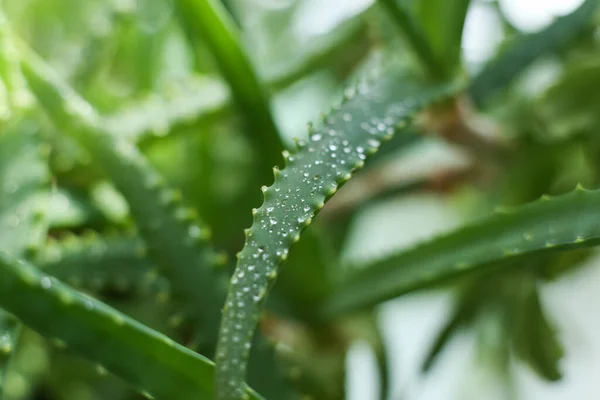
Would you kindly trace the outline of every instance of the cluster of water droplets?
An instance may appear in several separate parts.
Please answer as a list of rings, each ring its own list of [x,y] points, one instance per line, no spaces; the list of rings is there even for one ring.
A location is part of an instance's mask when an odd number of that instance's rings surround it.
[[[262,303],[270,286],[276,277],[278,268],[287,257],[288,252],[293,243],[299,240],[301,231],[308,226],[317,212],[323,207],[326,200],[337,191],[338,187],[350,178],[352,172],[360,168],[367,157],[377,151],[383,141],[390,139],[396,129],[412,111],[417,104],[398,99],[402,95],[389,89],[384,81],[372,88],[364,83],[345,92],[345,102],[335,108],[323,121],[322,126],[313,129],[308,141],[298,141],[298,150],[295,154],[283,153],[287,164],[284,170],[274,169],[275,181],[271,187],[263,187],[265,201],[259,209],[253,210],[254,223],[246,233],[246,244],[238,256],[237,268],[231,279],[231,286],[224,310],[217,354],[217,382],[219,399],[242,398],[246,367],[253,334],[259,319]]]

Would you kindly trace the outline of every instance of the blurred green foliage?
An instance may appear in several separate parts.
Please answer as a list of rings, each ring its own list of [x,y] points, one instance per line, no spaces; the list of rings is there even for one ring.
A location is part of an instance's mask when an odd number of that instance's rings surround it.
[[[0,319],[0,399],[5,400],[131,400],[151,396],[159,400],[203,398],[229,400],[244,398],[337,400],[345,398],[346,356],[353,342],[367,341],[376,355],[382,400],[390,390],[390,353],[380,329],[378,305],[416,290],[445,290],[455,294],[455,305],[422,362],[426,374],[455,334],[466,328],[478,333],[480,352],[509,387],[515,362],[524,362],[543,379],[554,381],[562,378],[560,360],[565,352],[553,318],[540,293],[540,284],[563,277],[592,257],[600,238],[596,207],[600,182],[600,52],[598,0],[589,0],[536,33],[523,34],[508,24],[496,55],[484,65],[467,65],[462,54],[464,25],[477,0],[384,0],[341,3],[304,0],[269,1],[213,0],[0,0]],[[346,247],[363,212],[388,201],[426,192],[453,205],[465,225],[407,248],[398,246],[368,262],[345,259]],[[461,151],[461,161],[427,160],[424,149],[430,144]],[[398,235],[413,231],[412,226],[397,226]],[[429,167],[413,166],[415,155]],[[250,273],[262,274],[253,286]],[[488,7],[506,22],[499,8]]]

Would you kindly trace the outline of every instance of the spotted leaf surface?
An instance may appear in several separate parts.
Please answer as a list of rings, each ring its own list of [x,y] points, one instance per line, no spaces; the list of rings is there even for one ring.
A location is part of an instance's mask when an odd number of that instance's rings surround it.
[[[214,386],[214,366],[209,360],[176,343],[166,336],[152,330],[99,301],[76,291],[52,277],[46,275],[31,265],[3,253],[0,256],[0,305],[18,317],[22,322],[47,338],[55,338],[57,345],[66,346],[77,352],[133,385],[139,391],[160,400],[180,399],[185,400],[212,399]],[[245,388],[251,399],[260,399],[258,395]]]
[[[398,128],[403,127],[417,111],[448,92],[448,87],[423,90],[423,85],[409,83],[401,76],[391,74],[369,82],[364,82],[346,92],[343,104],[333,109],[320,125],[312,130],[309,143],[300,143],[298,151],[294,154],[284,153],[287,167],[283,170],[274,169],[275,181],[271,187],[263,187],[264,203],[260,208],[253,211],[254,217],[253,225],[246,233],[246,244],[238,256],[238,264],[232,279],[222,321],[217,352],[217,398],[221,400],[239,399],[243,397],[243,383],[252,339],[268,289],[277,275],[278,268],[286,258],[291,245],[299,240],[301,232],[339,187],[350,178],[353,172],[362,167],[367,157],[376,152],[382,142],[390,139]]]
[[[327,304],[327,315],[338,315],[364,309],[414,290],[458,276],[492,269],[513,266],[511,262],[521,257],[537,253],[593,246],[600,244],[600,230],[598,222],[600,215],[600,191],[588,191],[578,187],[575,191],[563,196],[552,198],[546,196],[537,201],[513,210],[501,212],[425,243],[365,266],[357,273],[349,277]]]

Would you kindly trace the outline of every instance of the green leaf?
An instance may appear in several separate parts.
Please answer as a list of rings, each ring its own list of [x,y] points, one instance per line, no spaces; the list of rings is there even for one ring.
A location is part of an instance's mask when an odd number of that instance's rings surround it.
[[[545,314],[540,300],[538,291],[534,286],[517,312],[517,321],[515,325],[514,340],[517,355],[529,363],[535,370],[535,371],[548,380],[553,381],[559,380],[562,376],[558,364],[564,353],[562,346],[556,336],[555,330]]]
[[[162,95],[153,94],[146,99],[124,107],[115,113],[105,117],[106,128],[108,132],[138,142],[153,136],[163,136],[184,126],[193,126],[200,120],[223,110],[229,101],[228,90],[220,81],[206,78],[187,79],[180,87],[174,87]]]
[[[0,83],[4,87],[0,90],[4,91],[3,96],[7,96],[7,100],[9,104],[8,114],[10,115],[11,111],[10,108],[18,109],[22,109],[31,105],[33,99],[27,88],[26,82],[21,72],[19,64],[17,51],[10,35],[10,31],[5,13],[2,9],[2,4],[0,1]]]
[[[11,126],[6,130],[0,133],[0,250],[7,251],[14,255],[23,256],[36,250],[45,237],[47,226],[43,216],[48,198],[49,180],[47,162],[47,148],[43,146],[37,133],[32,127],[24,123],[18,123]],[[19,325],[12,317],[0,308],[0,398],[2,394],[2,382],[8,362],[19,333]]]
[[[520,36],[514,39],[514,44],[484,67],[482,71],[474,78],[469,91],[474,102],[481,106],[497,92],[504,88],[509,84],[522,72],[538,58],[557,50],[562,45],[570,40],[587,26],[594,15],[598,5],[598,0],[586,0],[581,6],[569,15],[557,18],[555,22],[539,32]]]
[[[7,368],[9,367],[19,335],[20,327],[18,320],[0,308],[0,399],[3,398],[4,385],[6,377]]]
[[[463,292],[451,315],[436,337],[423,362],[421,368],[423,372],[428,372],[432,367],[443,349],[457,331],[465,325],[470,324],[480,307],[480,302],[482,295],[480,286],[474,285]]]
[[[214,383],[213,379],[214,365],[207,359],[176,343],[168,337],[150,329],[99,301],[74,290],[55,279],[42,273],[30,264],[0,253],[0,305],[11,312],[25,324],[47,338],[56,339],[59,344],[65,345],[133,385],[136,389],[159,400],[181,399],[185,400],[210,399],[213,395]],[[246,388],[245,392],[253,399],[261,398]]]
[[[374,262],[348,277],[328,303],[325,312],[329,315],[338,315],[365,309],[408,292],[462,275],[486,271],[496,268],[507,268],[513,265],[512,261],[532,254],[592,246],[600,243],[600,230],[597,223],[600,191],[588,191],[578,187],[574,192],[554,198],[543,196],[539,201],[508,211],[503,211],[407,250]]]
[[[90,105],[54,76],[52,71],[31,53],[25,51],[23,70],[33,91],[52,118],[54,123],[70,135],[92,155],[92,159],[101,167],[128,202],[133,216],[148,247],[150,258],[155,261],[161,274],[171,282],[174,302],[182,311],[184,320],[190,323],[205,351],[209,352],[216,341],[218,322],[220,318],[219,306],[223,299],[221,275],[217,274],[216,265],[223,265],[223,260],[211,247],[208,241],[210,233],[197,219],[194,212],[181,204],[180,194],[166,186],[161,176],[156,173],[135,146],[128,141],[110,134],[102,128],[102,121]]]
[[[71,190],[59,187],[54,190],[51,196],[48,215],[48,224],[52,230],[57,230],[80,229],[84,228],[95,229],[101,228],[109,224],[109,220],[99,208],[90,200],[86,194],[78,190]]]
[[[145,257],[147,251],[144,242],[136,236],[123,234],[109,234],[101,236],[92,231],[80,237],[72,236],[58,240],[49,240],[36,258],[36,264],[49,274],[80,289],[91,289],[96,291],[108,287],[124,290],[131,288],[147,291],[151,288],[158,292],[158,275],[153,269],[152,263]]]
[[[278,269],[287,257],[290,247],[300,239],[300,235],[323,205],[353,173],[362,167],[367,156],[376,152],[381,143],[392,138],[397,129],[404,127],[417,112],[431,103],[448,94],[448,87],[424,88],[421,83],[407,81],[406,76],[399,76],[391,66],[384,76],[371,82],[362,82],[355,88],[347,90],[342,104],[334,108],[319,126],[313,128],[308,143],[300,142],[298,151],[294,154],[284,153],[287,165],[284,170],[274,169],[275,181],[271,187],[262,187],[265,201],[259,209],[253,210],[254,223],[246,233],[246,243],[238,258],[224,310],[217,351],[217,398],[221,400],[239,399],[242,395],[242,390],[252,338],[259,319],[266,294],[278,273]]]
[[[600,59],[596,54],[584,59],[578,59],[574,62],[566,65],[565,70],[556,83],[549,88],[542,96],[534,109],[547,121],[552,121],[545,126],[544,137],[563,140],[569,136],[583,132],[590,132],[591,136],[600,125],[600,116],[595,111],[600,105],[600,95],[596,89],[600,83]]]
[[[445,68],[446,74],[452,74],[460,64],[461,47],[463,30],[465,20],[470,3],[470,0],[415,0],[414,5],[415,13],[418,21],[425,32],[435,55]]]
[[[268,170],[273,166],[281,163],[280,153],[284,148],[283,143],[271,114],[268,98],[247,55],[244,50],[238,33],[230,16],[219,0],[176,0],[176,5],[179,14],[188,34],[201,38],[205,41],[213,54],[221,72],[230,85],[233,98],[246,118],[251,141],[256,149],[260,149],[262,165],[262,176],[267,177]]]
[[[379,0],[378,3],[397,25],[403,33],[416,56],[419,58],[425,68],[428,69],[429,76],[437,79],[447,77],[447,72],[434,52],[429,41],[415,17],[410,11],[407,6],[397,0]]]
[[[161,275],[170,281],[174,302],[182,311],[182,318],[173,318],[173,322],[183,320],[191,325],[193,337],[187,339],[193,345],[199,347],[204,354],[212,354],[216,342],[222,306],[225,296],[225,272],[217,268],[224,265],[225,259],[213,250],[208,241],[210,235],[206,227],[201,226],[194,212],[182,206],[178,193],[165,187],[160,176],[151,168],[135,146],[128,141],[107,133],[101,126],[102,122],[89,104],[82,99],[69,87],[58,79],[47,66],[23,45],[23,70],[33,91],[52,118],[54,123],[68,133],[90,153],[95,162],[101,165],[128,202],[132,213],[140,230],[140,234],[146,243],[150,258],[155,261]],[[276,365],[268,353],[261,351],[257,357],[265,371],[270,371],[270,383],[275,387],[281,383]]]

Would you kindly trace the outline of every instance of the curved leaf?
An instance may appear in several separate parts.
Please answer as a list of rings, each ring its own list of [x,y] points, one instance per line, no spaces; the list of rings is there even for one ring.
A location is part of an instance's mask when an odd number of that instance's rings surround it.
[[[561,343],[557,339],[555,330],[545,314],[540,300],[538,291],[534,287],[524,300],[524,304],[518,311],[517,322],[514,334],[514,341],[518,356],[519,356],[529,363],[541,376],[551,381],[559,380],[562,376],[557,364],[564,354]]]
[[[128,202],[132,213],[149,250],[149,255],[156,263],[159,270],[171,283],[173,299],[184,314],[185,319],[189,322],[208,352],[216,341],[218,323],[223,296],[215,266],[223,263],[222,259],[211,247],[208,241],[210,234],[207,228],[201,225],[194,212],[182,205],[179,193],[168,188],[135,146],[128,141],[109,134],[101,127],[102,122],[90,105],[54,76],[52,71],[33,54],[24,52],[23,70],[33,91],[51,116],[54,122],[73,138],[92,155],[93,160],[100,165]]]
[[[378,2],[380,5],[398,26],[401,29],[412,49],[428,71],[431,77],[436,78],[440,78],[445,76],[446,72],[436,56],[425,34],[422,30],[415,17],[410,12],[407,6],[396,0],[379,0]],[[432,14],[432,9],[428,11]]]
[[[309,143],[299,143],[299,151],[292,155],[284,152],[287,164],[284,170],[274,169],[275,181],[271,187],[262,187],[265,201],[259,209],[253,210],[254,223],[246,233],[246,243],[238,258],[224,310],[217,351],[217,398],[223,400],[238,399],[243,395],[242,389],[251,342],[268,289],[277,275],[279,267],[287,257],[290,246],[299,240],[301,232],[311,223],[313,217],[324,205],[325,201],[335,193],[338,187],[349,179],[354,171],[362,167],[367,156],[376,152],[382,141],[389,140],[398,128],[405,126],[415,113],[433,101],[447,94],[448,88],[424,89],[422,84],[407,82],[406,77],[389,74],[381,78],[359,84],[357,89],[348,90],[343,104],[332,111],[319,127],[313,129]]]
[[[425,243],[375,262],[348,277],[327,304],[325,312],[329,315],[338,315],[371,307],[379,303],[425,286],[434,284],[454,277],[511,265],[516,258],[536,253],[593,246],[600,243],[600,230],[598,222],[600,215],[600,191],[588,191],[579,187],[572,193],[554,198],[544,196],[540,200],[512,210],[501,212]]]
[[[415,13],[430,42],[433,52],[445,68],[445,72],[450,74],[454,72],[460,61],[460,56],[463,30],[464,24],[471,0],[419,0],[414,2]]]
[[[24,323],[45,337],[55,339],[128,382],[141,392],[162,400],[180,399],[185,400],[210,399],[213,395],[214,383],[213,379],[214,367],[209,360],[176,343],[168,337],[152,330],[101,302],[74,290],[53,278],[45,275],[29,264],[4,254],[0,253],[0,305],[14,314]],[[246,393],[253,399],[261,398],[246,388]]]
[[[42,144],[36,131],[26,124],[19,123],[0,133],[0,249],[18,256],[23,256],[36,250],[45,237],[47,226],[43,216],[48,197],[49,180],[47,162],[47,149]],[[0,308],[0,398],[2,394],[2,382],[6,368],[19,333],[19,325],[15,319]]]
[[[176,88],[163,95],[153,95],[137,103],[122,108],[118,111],[105,117],[106,130],[110,133],[136,141],[140,141],[150,136],[162,136],[182,125],[191,125],[203,117],[217,113],[225,108],[229,100],[229,95],[226,87],[219,81],[196,78],[185,81],[181,88]]]
[[[469,92],[474,102],[480,106],[495,93],[505,87],[539,57],[555,51],[558,47],[567,42],[583,29],[593,17],[598,5],[598,0],[586,0],[581,6],[569,15],[557,18],[555,22],[539,32],[520,36],[514,40],[514,45],[502,53],[488,64],[484,68],[472,81]]]
[[[153,264],[145,257],[147,251],[144,242],[139,238],[132,235],[118,234],[112,234],[101,236],[95,233],[89,233],[82,237],[70,236],[65,239],[55,240],[50,240],[39,253],[35,261],[45,271],[51,275],[76,287],[97,290],[107,286],[123,289],[133,287],[144,290],[157,285],[157,274],[153,272]]]
[[[234,23],[219,0],[176,0],[176,5],[186,30],[189,35],[202,38],[210,48],[223,75],[231,86],[232,96],[240,107],[246,118],[252,133],[249,138],[261,152],[263,165],[267,170],[262,172],[267,173],[268,168],[281,162],[280,152],[285,148],[271,113],[268,98],[247,55],[244,50]]]
[[[183,315],[174,317],[173,321],[189,322],[193,337],[188,339],[205,354],[212,354],[216,343],[221,312],[220,308],[225,298],[225,272],[216,268],[224,264],[224,258],[215,252],[208,242],[209,234],[206,228],[201,227],[193,211],[182,206],[177,192],[168,189],[140,153],[130,142],[116,138],[100,127],[102,123],[90,105],[54,76],[53,71],[23,46],[24,58],[23,69],[33,91],[49,113],[55,123],[69,133],[91,154],[96,162],[101,165],[128,202],[141,234],[147,245],[150,257],[155,261],[162,276],[168,279],[176,306],[183,310]],[[262,369],[269,372],[269,379],[259,382],[280,394],[287,389],[269,350],[257,352],[256,358]]]

